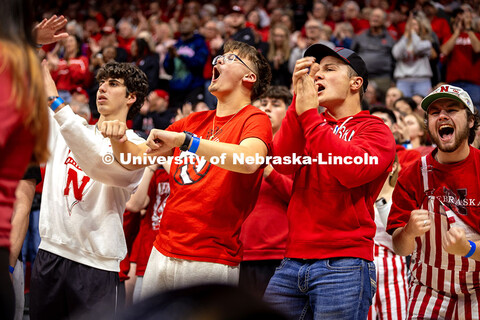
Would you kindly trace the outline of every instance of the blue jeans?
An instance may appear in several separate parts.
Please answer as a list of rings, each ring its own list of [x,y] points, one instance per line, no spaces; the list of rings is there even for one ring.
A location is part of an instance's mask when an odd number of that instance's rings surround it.
[[[284,313],[292,319],[366,319],[371,302],[376,290],[376,273],[374,263],[358,258],[336,258],[317,260],[306,260],[285,258],[277,269],[270,281],[263,299],[274,308]]]
[[[430,93],[431,89],[431,82],[430,78],[407,78],[403,79],[398,79],[396,83],[397,88],[401,90],[405,97],[411,97],[416,94],[418,94],[424,97]]]

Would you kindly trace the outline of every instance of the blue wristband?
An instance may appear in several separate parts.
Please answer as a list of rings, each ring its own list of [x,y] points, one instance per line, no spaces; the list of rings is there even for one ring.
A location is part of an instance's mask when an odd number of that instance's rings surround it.
[[[196,137],[192,137],[191,147],[190,147],[188,151],[193,153],[197,153],[196,152],[198,149],[200,142],[200,138]]]
[[[51,103],[50,107],[54,112],[62,103],[63,105],[64,101],[62,98],[58,97]]]
[[[468,258],[472,256],[476,250],[476,246],[475,242],[468,240],[468,243],[469,241],[471,247],[469,252],[463,257]]]
[[[9,271],[12,275],[14,271],[14,267],[13,267],[9,265]]]

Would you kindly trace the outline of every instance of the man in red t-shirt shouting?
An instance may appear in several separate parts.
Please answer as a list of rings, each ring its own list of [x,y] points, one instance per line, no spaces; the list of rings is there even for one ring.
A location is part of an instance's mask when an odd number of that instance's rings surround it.
[[[264,92],[271,80],[271,72],[267,61],[256,49],[243,43],[232,41],[225,44],[224,54],[213,59],[213,75],[209,90],[218,100],[217,110],[212,111],[196,112],[174,123],[166,130],[152,130],[146,144],[137,146],[129,142],[123,142],[124,125],[116,122],[106,124],[101,130],[110,136],[116,159],[122,159],[122,153],[143,157],[149,147],[151,156],[173,156],[170,171],[171,193],[167,201],[157,237],[145,272],[141,296],[147,296],[157,291],[177,288],[200,283],[215,282],[238,284],[239,264],[242,258],[242,247],[239,237],[241,225],[255,205],[259,190],[263,172],[260,161],[246,162],[241,159],[267,156],[272,138],[271,125],[267,114],[249,104]],[[130,169],[139,168],[136,164],[121,164]]]

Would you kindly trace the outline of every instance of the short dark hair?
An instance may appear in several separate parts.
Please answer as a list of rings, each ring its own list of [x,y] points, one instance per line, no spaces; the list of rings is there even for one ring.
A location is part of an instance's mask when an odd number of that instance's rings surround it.
[[[370,112],[370,114],[377,113],[383,113],[388,115],[393,124],[397,123],[397,119],[393,111],[384,107],[374,107],[369,110]]]
[[[131,106],[127,115],[127,120],[132,119],[140,110],[148,93],[148,82],[147,77],[143,71],[133,64],[127,63],[110,62],[98,70],[96,78],[98,82],[109,78],[118,79],[123,79],[126,87],[126,96],[131,93],[136,95],[136,100]]]
[[[246,58],[251,61],[254,65],[254,69],[257,73],[257,79],[253,87],[252,92],[250,97],[252,101],[257,100],[266,90],[270,83],[272,76],[270,66],[266,58],[255,48],[245,43],[231,40],[230,40],[225,43],[224,48],[224,52],[238,51],[238,55],[242,58]]]
[[[403,101],[408,104],[412,112],[413,112],[417,109],[417,105],[415,101],[410,97],[401,97],[394,102],[393,106],[395,109],[397,102],[402,101]]]
[[[291,104],[293,97],[292,93],[289,91],[287,87],[283,86],[279,86],[275,85],[276,86],[269,86],[265,92],[264,92],[260,98],[261,99],[269,98],[274,99],[282,100],[285,104],[287,107]]]

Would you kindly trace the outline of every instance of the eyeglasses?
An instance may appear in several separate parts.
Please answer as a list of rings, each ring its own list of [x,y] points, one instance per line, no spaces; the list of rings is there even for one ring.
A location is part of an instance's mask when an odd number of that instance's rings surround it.
[[[217,64],[220,59],[223,59],[223,62],[226,63],[233,63],[234,61],[238,61],[248,68],[249,70],[255,74],[258,74],[250,68],[240,57],[235,54],[231,53],[227,53],[229,54],[219,55],[217,56],[213,59],[212,64],[214,66]]]

